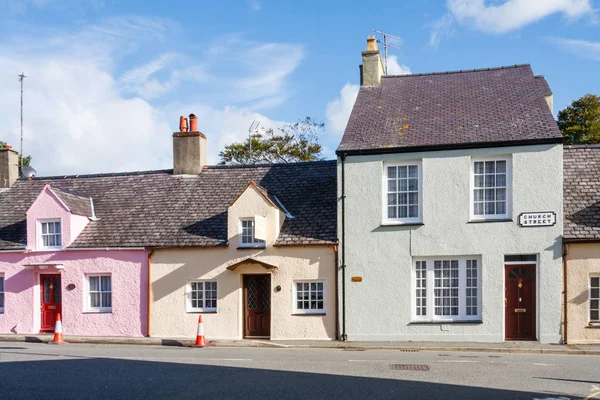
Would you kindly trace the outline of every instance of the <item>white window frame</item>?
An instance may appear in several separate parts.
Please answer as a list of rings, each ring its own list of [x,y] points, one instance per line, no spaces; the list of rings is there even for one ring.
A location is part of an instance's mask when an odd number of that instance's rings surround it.
[[[294,280],[293,283],[293,313],[295,314],[326,315],[326,281],[322,279],[316,279],[314,280]],[[300,283],[304,284],[305,283],[309,284],[309,298],[311,292],[310,285],[312,283],[321,283],[323,286],[323,300],[322,298],[323,305],[323,309],[299,309],[297,306],[297,294],[298,296],[297,284],[301,284]],[[309,303],[312,300],[308,299]]]
[[[591,289],[595,287],[592,287],[592,278],[598,278],[600,282],[600,275],[594,274],[596,275],[590,275],[589,280],[588,302],[588,319],[590,324],[593,325],[600,325],[600,296],[596,298],[597,297],[592,297]],[[596,320],[592,320],[591,317],[591,310],[592,312],[591,301],[593,300],[598,300],[599,304],[598,310],[599,314],[599,318]],[[600,283],[598,289],[600,290]]]
[[[482,265],[480,256],[446,256],[444,257],[415,257],[412,262],[411,279],[411,314],[413,322],[430,322],[434,323],[438,322],[443,323],[476,321],[481,321],[482,317]],[[459,314],[456,316],[435,316],[435,300],[434,296],[435,282],[434,261],[458,260],[458,277],[459,281],[458,292],[458,302]],[[467,315],[466,292],[466,285],[467,281],[466,272],[467,260],[477,260],[477,315]],[[416,295],[416,269],[417,261],[426,261],[426,315],[417,315],[416,310],[417,306]]]
[[[113,298],[112,294],[114,292],[113,288],[112,273],[91,273],[85,275],[85,294],[84,292],[85,300],[85,312],[106,313],[112,313]],[[91,307],[91,293],[90,278],[92,277],[98,277],[100,280],[100,284],[101,286],[102,277],[110,277],[110,283],[111,287],[110,291],[111,299],[111,307]],[[100,293],[104,293],[107,291],[102,291],[100,286]]]
[[[246,218],[240,218],[238,227],[239,231],[239,247],[256,248],[266,248],[266,243],[264,240],[256,239],[255,234],[255,226],[256,222],[254,217],[248,217]],[[252,222],[252,227],[253,243],[245,243],[243,240],[243,222],[250,221]]]
[[[401,162],[393,161],[387,161],[383,163],[382,201],[381,203],[382,209],[382,225],[393,225],[416,224],[422,223],[423,219],[423,181],[422,160],[410,160]],[[418,180],[418,216],[410,218],[409,217],[403,218],[398,217],[396,218],[388,218],[388,167],[400,167],[402,166],[417,166],[418,170],[417,178]]]
[[[37,229],[38,233],[37,236],[38,244],[37,249],[62,249],[63,239],[63,224],[61,218],[58,219],[41,219],[37,221]],[[44,246],[42,228],[43,223],[56,223],[56,222],[60,223],[60,234],[59,232],[61,244],[60,246]]]
[[[513,218],[512,217],[512,157],[508,156],[480,156],[476,157],[471,157],[470,172],[470,192],[469,196],[470,204],[470,221],[482,221],[505,220]],[[501,214],[475,215],[474,205],[475,201],[474,199],[475,181],[475,169],[474,167],[476,162],[485,162],[488,161],[506,161],[506,214]]]
[[[216,313],[219,301],[218,300],[218,288],[219,286],[217,280],[207,280],[196,279],[192,280],[188,280],[186,284],[186,312],[191,313],[203,312],[204,313]],[[205,306],[206,294],[206,283],[213,283],[216,285],[215,292],[215,299],[216,303],[215,307],[192,307],[192,283],[202,283],[203,303]]]
[[[5,278],[4,274],[0,274],[0,280],[2,280],[2,286],[0,292],[0,296],[2,296],[3,300],[2,304],[3,304],[0,308],[0,313],[4,313],[5,306],[6,302],[6,298],[5,296],[6,290],[5,286],[6,282],[5,283]]]

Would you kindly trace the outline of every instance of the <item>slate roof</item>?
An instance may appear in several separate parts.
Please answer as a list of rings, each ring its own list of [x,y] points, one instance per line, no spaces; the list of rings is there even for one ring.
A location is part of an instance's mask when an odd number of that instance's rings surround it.
[[[227,246],[227,208],[252,180],[279,199],[295,218],[286,220],[275,245],[322,244],[336,243],[336,228],[336,161],[245,166],[206,167],[198,176],[174,176],[171,170],[116,174],[39,178],[18,181],[8,190],[0,193],[0,250],[25,248],[26,242],[25,213],[42,189],[47,184],[93,198],[97,221],[91,221],[70,247],[74,248],[123,247]]]
[[[62,201],[73,214],[85,216],[89,217],[93,217],[92,200],[90,197],[86,197],[71,191],[58,187],[51,186],[51,189],[56,196]]]
[[[563,173],[564,187],[563,191],[564,201],[564,241],[600,241],[600,145],[581,145],[579,146],[565,146],[563,162],[564,166]]]
[[[562,137],[544,96],[551,93],[546,81],[542,76],[535,77],[529,65],[464,71],[396,76],[384,76],[379,87],[361,87],[337,152],[364,153],[415,151],[426,150],[430,147],[461,148],[489,145],[505,145],[508,141],[518,145],[525,141],[561,143]]]

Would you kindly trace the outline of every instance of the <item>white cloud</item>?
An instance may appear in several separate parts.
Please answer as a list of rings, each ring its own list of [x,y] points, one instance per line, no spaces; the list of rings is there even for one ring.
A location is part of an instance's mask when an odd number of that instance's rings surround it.
[[[429,45],[435,49],[437,49],[441,41],[446,38],[450,36],[454,33],[454,18],[451,14],[447,14],[436,20],[432,25],[432,31],[430,35]]]
[[[550,38],[550,41],[559,46],[562,50],[576,55],[581,57],[590,59],[600,61],[600,42],[594,42],[582,40],[573,39],[557,38]]]
[[[471,23],[478,29],[484,32],[497,34],[512,31],[556,13],[564,15],[569,18],[576,18],[588,13],[592,13],[591,0],[509,0],[499,4],[486,4],[486,0],[447,0],[447,7],[454,18],[461,23]]]
[[[411,74],[411,69],[404,64],[400,64],[396,55],[389,55],[387,61],[388,65],[387,66],[387,75],[404,75]]]
[[[328,103],[326,109],[326,128],[329,134],[330,134],[336,138],[341,138],[346,126],[355,101],[359,91],[359,86],[354,84],[347,83],[340,92],[340,96]]]
[[[250,0],[249,3],[250,9],[255,12],[260,11],[262,6],[261,7],[261,3],[257,0]]]
[[[303,57],[302,46],[273,43],[240,42],[247,51],[240,54],[225,50],[220,57],[203,57],[210,65],[205,65],[176,52],[154,54],[147,63],[130,65],[124,73],[116,73],[122,56],[135,53],[140,46],[151,46],[168,39],[169,31],[178,27],[173,21],[149,18],[128,17],[107,20],[98,25],[89,26],[78,32],[48,32],[43,30],[0,38],[0,71],[14,71],[0,76],[0,120],[5,122],[0,131],[0,139],[18,148],[19,138],[19,85],[16,75],[24,69],[28,76],[25,81],[25,154],[33,156],[33,164],[41,175],[127,171],[172,167],[172,132],[177,129],[179,116],[194,113],[199,117],[199,129],[207,135],[209,162],[216,164],[218,151],[232,141],[245,139],[249,123],[258,118],[266,127],[280,124],[257,111],[253,104],[279,103],[288,96],[289,77]],[[211,97],[217,97],[227,91],[229,101],[215,107]],[[168,95],[185,82],[185,95]],[[255,57],[248,61],[241,60],[248,53]],[[227,56],[234,64],[226,64]],[[136,57],[127,57],[129,62]]]

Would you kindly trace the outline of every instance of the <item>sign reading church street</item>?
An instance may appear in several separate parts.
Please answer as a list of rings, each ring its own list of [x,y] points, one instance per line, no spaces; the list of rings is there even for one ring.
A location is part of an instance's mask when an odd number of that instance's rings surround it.
[[[551,226],[555,225],[556,221],[556,214],[553,212],[529,212],[527,213],[521,213],[519,216],[519,225],[522,227],[530,227]]]

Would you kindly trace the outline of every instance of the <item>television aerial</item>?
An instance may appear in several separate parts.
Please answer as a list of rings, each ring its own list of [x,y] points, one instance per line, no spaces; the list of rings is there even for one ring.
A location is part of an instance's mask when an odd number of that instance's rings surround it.
[[[37,171],[32,167],[23,165],[23,161],[24,157],[23,152],[23,108],[24,86],[24,78],[27,77],[23,71],[19,76],[18,74],[21,90],[20,104],[21,106],[20,123],[21,127],[20,150],[20,171],[21,177],[26,178],[32,178],[37,175]]]
[[[402,39],[398,37],[385,32],[374,29],[372,30],[383,38],[376,41],[383,44],[384,52],[384,71],[385,75],[388,75],[388,48],[400,49],[400,46]],[[392,39],[390,44],[390,39]]]

